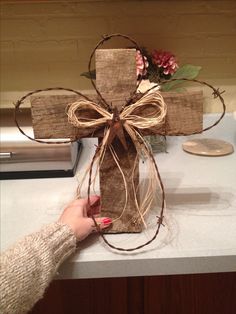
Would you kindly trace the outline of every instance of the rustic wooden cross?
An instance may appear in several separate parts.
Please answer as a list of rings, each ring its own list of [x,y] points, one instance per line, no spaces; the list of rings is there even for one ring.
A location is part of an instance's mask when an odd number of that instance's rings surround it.
[[[136,71],[136,49],[98,49],[96,52],[96,85],[103,97],[113,108],[115,107],[119,110],[130,97],[136,87],[137,82]],[[77,129],[68,123],[67,115],[65,110],[68,104],[75,101],[80,97],[77,95],[57,95],[45,96],[33,96],[31,99],[31,106],[33,126],[35,138],[45,139],[72,138],[76,136],[83,137],[100,137],[104,134],[99,130],[94,130],[90,129],[84,130]],[[181,134],[190,134],[202,130],[202,93],[196,92],[179,94],[173,93],[164,93],[163,95],[168,109],[164,128],[158,128],[145,131],[145,135],[149,135],[157,133],[170,135]],[[137,187],[139,182],[139,171],[138,166],[134,166],[136,155],[135,147],[129,137],[126,138],[127,149],[125,149],[118,137],[115,136],[112,143],[118,158],[127,182],[128,192],[128,201],[126,210],[122,217],[113,223],[112,227],[108,232],[114,233],[127,232],[141,232],[142,226],[136,210],[131,181],[133,167],[135,168],[134,177],[135,187]],[[115,219],[120,215],[125,199],[125,194],[123,180],[120,172],[109,150],[107,150],[100,171],[101,214]],[[89,92],[84,94],[98,103],[101,99],[93,92]],[[81,115],[96,119],[96,114],[85,110]]]

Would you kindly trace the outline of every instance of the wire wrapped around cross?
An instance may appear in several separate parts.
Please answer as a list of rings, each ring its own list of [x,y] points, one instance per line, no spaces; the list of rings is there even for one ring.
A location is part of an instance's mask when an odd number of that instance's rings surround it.
[[[161,207],[157,217],[157,226],[154,235],[146,242],[135,247],[129,248],[118,247],[110,243],[105,235],[100,229],[91,210],[91,215],[98,232],[109,247],[116,250],[130,252],[144,247],[154,241],[159,233],[161,225],[163,224],[165,206],[165,195],[164,188],[156,162],[150,147],[142,134],[143,130],[164,124],[167,111],[167,107],[160,91],[156,89],[157,85],[147,90],[144,94],[140,95],[137,91],[142,79],[142,74],[139,78],[135,89],[128,100],[124,100],[124,104],[120,110],[108,103],[98,89],[95,82],[92,78],[91,71],[91,63],[96,50],[105,42],[114,37],[121,37],[126,39],[133,45],[136,50],[142,51],[138,44],[128,36],[120,34],[105,35],[98,43],[92,52],[89,61],[88,68],[92,84],[98,96],[99,102],[95,102],[82,93],[69,88],[49,88],[36,90],[27,94],[17,101],[15,105],[14,117],[16,125],[21,133],[32,141],[49,144],[55,143],[58,144],[76,142],[80,137],[74,137],[65,141],[49,141],[34,138],[25,133],[19,124],[18,119],[21,104],[30,96],[39,93],[47,91],[56,91],[61,90],[71,92],[81,97],[78,101],[68,104],[66,110],[68,117],[68,122],[77,128],[82,129],[88,129],[90,128],[103,130],[103,137],[96,149],[89,167],[87,170],[88,180],[88,186],[87,193],[89,208],[90,206],[90,196],[91,186],[95,179],[99,168],[101,167],[106,151],[109,150],[118,168],[123,179],[125,194],[125,199],[123,208],[120,215],[116,220],[120,218],[126,209],[127,201],[127,183],[117,156],[112,144],[116,136],[119,140],[126,151],[127,149],[126,137],[130,138],[137,152],[137,158],[134,164],[136,168],[140,156],[146,158],[148,165],[148,183],[141,201],[135,189],[134,178],[132,178],[133,192],[133,196],[139,217],[143,225],[146,226],[145,217],[152,205],[156,189],[159,187],[161,194]],[[191,133],[193,134],[200,133],[210,129],[219,123],[223,117],[226,109],[223,97],[221,92],[206,82],[184,78],[172,80],[196,82],[212,89],[214,98],[219,98],[223,108],[222,113],[216,122],[200,131]],[[99,118],[81,118],[80,113],[85,109],[95,111],[99,116]],[[140,112],[139,108],[144,108],[152,106],[153,110],[151,115],[143,116]],[[143,74],[145,73],[146,67],[144,56],[142,56],[144,65]],[[93,177],[93,169],[96,163],[97,166]],[[171,80],[161,82],[164,84],[171,81]],[[185,134],[174,134],[177,135],[187,135]]]

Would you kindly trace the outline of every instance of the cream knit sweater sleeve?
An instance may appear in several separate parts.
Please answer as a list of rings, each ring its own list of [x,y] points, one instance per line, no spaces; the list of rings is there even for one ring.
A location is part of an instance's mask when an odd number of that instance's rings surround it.
[[[16,314],[27,313],[40,298],[42,298],[45,290],[54,276],[59,266],[71,253],[75,251],[76,245],[76,238],[71,229],[66,225],[59,223],[53,223],[42,228],[40,231],[27,236],[17,243],[11,248],[1,255],[0,284],[1,284],[0,293],[0,314]]]

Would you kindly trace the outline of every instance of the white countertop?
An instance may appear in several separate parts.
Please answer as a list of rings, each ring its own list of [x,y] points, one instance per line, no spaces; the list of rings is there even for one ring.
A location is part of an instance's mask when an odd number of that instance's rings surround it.
[[[182,152],[181,143],[190,137],[168,137],[168,153],[157,153],[156,159],[165,187],[167,206],[165,217],[165,224],[156,240],[149,246],[133,253],[120,253],[114,252],[106,246],[98,236],[93,235],[80,244],[80,250],[63,264],[59,271],[59,278],[89,278],[177,274],[236,271],[236,153],[222,157],[201,157]],[[94,148],[95,139],[86,139],[78,168],[78,178],[63,178],[12,180],[1,181],[1,249],[3,250],[23,236],[38,229],[43,225],[56,220],[65,206],[74,197],[78,181],[86,165],[91,159]],[[201,135],[191,137],[212,137],[228,141],[233,144],[236,150],[236,122],[231,114],[227,114],[221,123],[213,129]],[[125,247],[132,247],[143,242],[154,233],[155,223],[151,223],[147,230],[139,234],[123,234],[107,236],[114,244]],[[207,115],[206,119],[210,121],[216,115]]]

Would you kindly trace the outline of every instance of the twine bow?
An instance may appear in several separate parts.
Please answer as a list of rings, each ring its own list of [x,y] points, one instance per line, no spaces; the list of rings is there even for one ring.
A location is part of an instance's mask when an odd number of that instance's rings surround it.
[[[161,94],[155,89],[144,94],[142,98],[130,105],[122,109],[120,113],[118,112],[116,106],[112,113],[91,100],[85,99],[81,99],[67,106],[68,122],[80,129],[85,129],[89,128],[96,129],[101,127],[105,127],[104,141],[104,145],[111,144],[110,136],[113,131],[120,139],[122,141],[121,137],[119,133],[121,127],[125,129],[128,134],[129,134],[135,143],[138,139],[132,136],[134,131],[137,135],[138,130],[147,129],[158,126],[164,123],[167,107]],[[96,119],[79,117],[79,112],[85,109],[88,110],[92,110],[98,113],[100,117]],[[154,110],[147,116],[143,116],[138,113],[144,111],[142,110],[151,106]],[[116,122],[120,126],[113,127]],[[123,146],[125,146],[123,142]]]

